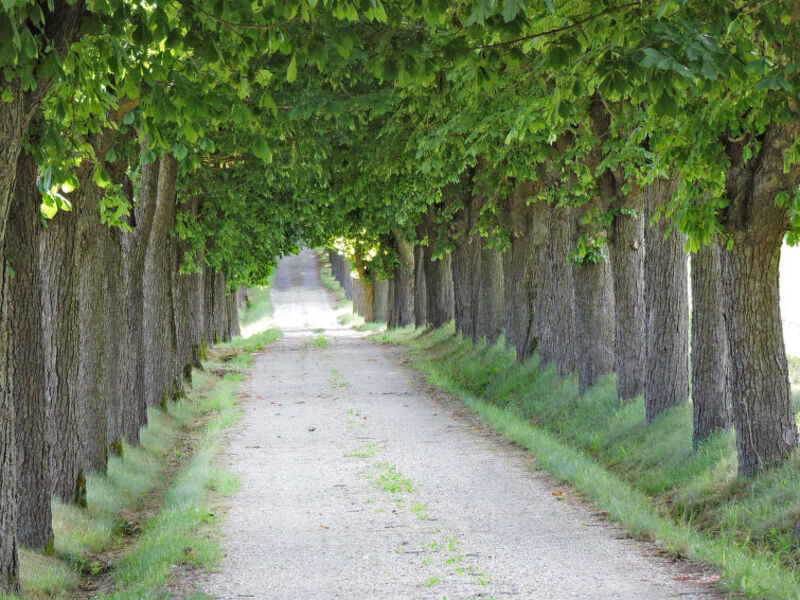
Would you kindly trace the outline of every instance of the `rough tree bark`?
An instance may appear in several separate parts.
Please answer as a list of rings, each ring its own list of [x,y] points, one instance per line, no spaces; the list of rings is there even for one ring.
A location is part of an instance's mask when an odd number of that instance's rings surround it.
[[[575,288],[576,342],[576,355],[580,357],[578,364],[579,387],[580,393],[584,393],[598,381],[600,377],[613,371],[615,363],[615,329],[613,283],[610,265],[606,259],[599,262],[586,262],[576,267],[574,276]],[[575,211],[578,218],[576,229],[580,232],[583,226],[581,217],[588,210],[600,208],[596,202],[591,202]]]
[[[105,370],[107,365],[105,328],[102,324],[106,317],[105,296],[106,275],[102,266],[105,260],[103,238],[105,225],[101,223],[100,214],[101,189],[88,181],[85,186],[74,194],[73,205],[77,215],[78,245],[78,317],[79,321],[78,368],[79,432],[82,450],[82,466],[87,471],[105,472],[107,456],[107,441],[108,397],[106,393],[106,382],[112,375]]]
[[[81,451],[79,434],[78,367],[79,320],[78,313],[77,216],[75,211],[65,212],[61,211],[50,220],[41,237],[40,268],[43,289],[42,302],[44,331],[45,379],[47,391],[48,444],[50,448],[50,459],[52,492],[66,501],[85,503],[85,488],[82,484]]]
[[[177,349],[172,291],[173,257],[176,247],[169,230],[174,226],[175,214],[175,192],[177,176],[177,164],[174,156],[166,155],[161,160],[158,178],[155,213],[145,260],[144,309],[145,387],[147,405],[159,405],[177,392],[174,376],[177,371]]]
[[[552,206],[548,208],[550,228],[548,262],[551,275],[551,282],[550,290],[554,316],[552,326],[555,336],[555,361],[560,374],[565,375],[577,371],[577,345],[575,302],[575,266],[566,260],[575,239],[575,223],[572,207],[566,206],[560,207]]]
[[[617,375],[618,398],[625,400],[631,399],[644,392],[647,343],[646,314],[644,292],[644,261],[645,257],[643,199],[640,189],[634,189],[627,194],[619,193],[615,208],[624,211],[615,216],[611,229],[610,242],[610,254],[614,281],[615,325],[615,368]]]
[[[479,213],[481,199],[465,189],[453,199],[454,192],[442,193],[448,200],[461,203],[462,207],[458,212],[454,224],[454,248],[450,255],[451,273],[453,285],[453,316],[456,331],[464,338],[476,341],[476,321],[478,294],[478,289],[481,284],[479,277],[480,243],[480,236],[472,231],[476,217]],[[468,182],[464,182],[465,188]]]
[[[394,241],[401,262],[395,272],[391,310],[390,327],[404,327],[414,323],[414,302],[415,290],[414,273],[415,269],[414,256],[414,249],[399,230],[392,230]]]
[[[424,247],[418,244],[414,246],[414,321],[415,327],[423,327],[427,325],[427,294],[425,278],[425,264]]]
[[[687,258],[683,248],[687,238],[675,229],[665,238],[668,225],[666,219],[662,218],[646,229],[645,290],[647,318],[647,339],[645,403],[646,422],[651,423],[656,417],[669,408],[685,402],[689,397],[688,346],[688,289]],[[672,198],[678,180],[675,176],[672,180],[658,179],[645,189],[645,198],[648,222],[657,210]]]
[[[725,319],[730,351],[732,403],[737,442],[739,473],[745,477],[788,457],[797,447],[797,430],[790,402],[790,390],[779,303],[779,265],[781,248],[789,223],[787,209],[776,205],[776,196],[781,191],[791,192],[800,182],[800,166],[795,163],[786,174],[783,168],[784,156],[800,133],[800,121],[785,125],[770,124],[761,138],[761,149],[758,156],[745,161],[743,154],[746,141],[730,141],[725,148],[731,163],[726,176],[726,189],[730,202],[721,215],[721,221],[726,232],[733,237],[733,246],[723,261],[723,287],[725,294]]]
[[[475,328],[476,339],[485,338],[486,344],[490,346],[495,344],[503,333],[504,309],[503,253],[497,250],[485,247],[480,250],[481,255],[479,263],[480,267],[478,276],[480,280],[478,299],[476,307]]]
[[[424,261],[426,300],[426,315],[427,321],[432,327],[437,328],[452,320],[454,307],[453,283],[449,253],[433,261],[438,232],[438,227],[435,221],[435,212],[434,207],[429,207],[425,217],[428,243],[424,248]]]
[[[127,410],[124,420],[123,433],[130,444],[138,444],[139,428],[145,424],[147,415],[147,401],[145,389],[144,303],[144,291],[145,263],[156,209],[158,176],[161,162],[156,161],[142,166],[140,193],[134,201],[133,209],[127,221],[132,230],[124,235],[122,241],[124,286],[126,294],[125,306],[129,337],[131,360],[129,397],[126,404]]]
[[[527,279],[531,274],[529,268],[529,257],[533,255],[530,231],[531,223],[530,214],[532,207],[528,205],[528,199],[536,194],[536,183],[531,181],[519,183],[506,200],[503,213],[504,225],[508,231],[510,244],[503,257],[504,283],[505,340],[507,347],[515,349],[518,360],[523,360],[536,350],[537,338],[533,331],[531,304],[526,293],[528,288]]]
[[[3,259],[0,263],[0,484],[0,551],[0,590],[11,593],[19,590],[17,537],[18,519],[17,467],[15,423],[16,420],[12,395],[13,377],[9,323],[9,264]],[[7,219],[3,219],[0,227],[4,230]]]
[[[39,240],[41,232],[40,210],[41,198],[36,185],[36,166],[33,156],[23,152],[18,159],[16,192],[13,196],[5,243],[5,257],[12,265],[14,276],[9,285],[13,372],[12,396],[16,420],[17,484],[19,505],[25,509],[19,511],[17,533],[19,546],[43,551],[51,544],[53,535],[50,503],[51,499],[47,426],[46,389],[43,376],[44,370],[43,332],[39,259]]]
[[[692,298],[691,327],[691,347],[693,422],[693,438],[696,443],[708,438],[713,432],[728,428],[732,421],[732,410],[729,383],[729,350],[723,310],[724,302],[722,280],[721,256],[724,252],[715,240],[710,244],[702,246],[691,258],[691,288]]]
[[[19,590],[17,544],[16,452],[15,416],[12,401],[11,334],[8,321],[9,314],[8,281],[10,274],[7,261],[3,259],[0,268],[0,510],[0,591],[13,593]],[[12,195],[15,189],[17,162],[26,129],[50,87],[52,81],[39,79],[29,92],[23,92],[20,81],[16,79],[2,84],[2,90],[12,97],[0,105],[0,211],[0,248],[5,248],[5,235]],[[84,3],[79,1],[72,4],[59,0],[43,7],[45,15],[45,36],[51,51],[63,56],[77,35],[84,12]],[[41,52],[41,60],[46,60],[48,53]]]

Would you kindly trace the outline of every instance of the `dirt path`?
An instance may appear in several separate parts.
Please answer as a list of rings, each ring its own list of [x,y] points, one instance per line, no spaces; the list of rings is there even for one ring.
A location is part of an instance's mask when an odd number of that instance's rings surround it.
[[[284,337],[255,360],[246,390],[243,416],[228,453],[241,482],[241,491],[233,498],[224,528],[226,556],[221,573],[213,575],[204,588],[217,598],[323,599],[478,598],[619,599],[716,598],[709,588],[692,581],[697,575],[658,556],[650,545],[625,539],[622,532],[576,501],[552,493],[557,489],[546,475],[532,471],[530,458],[476,425],[454,402],[428,395],[414,380],[414,374],[401,367],[395,351],[365,341],[361,334],[338,325],[327,293],[319,282],[314,255],[308,251],[280,262],[273,289],[276,323],[284,330]],[[323,327],[326,346],[312,342]]]

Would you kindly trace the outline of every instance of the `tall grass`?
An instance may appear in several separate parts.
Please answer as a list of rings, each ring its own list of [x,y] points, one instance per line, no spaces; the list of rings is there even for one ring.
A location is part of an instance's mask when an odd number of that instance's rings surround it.
[[[500,343],[492,347],[461,340],[450,325],[424,334],[410,328],[391,331],[375,337],[384,342],[404,346],[415,367],[425,372],[432,383],[455,394],[514,441],[528,449],[544,467],[592,497],[611,517],[627,524],[631,531],[659,540],[675,553],[713,564],[722,571],[727,586],[755,598],[800,598],[800,583],[796,571],[800,555],[793,531],[800,517],[800,458],[793,458],[780,467],[744,481],[736,477],[736,447],[732,431],[719,433],[695,449],[692,444],[692,409],[689,403],[670,410],[649,427],[644,423],[643,397],[623,404],[617,398],[614,376],[606,377],[584,395],[579,394],[576,376],[561,378],[553,368],[540,369],[536,355],[518,364],[514,355]],[[793,382],[800,380],[797,361],[793,361]]]

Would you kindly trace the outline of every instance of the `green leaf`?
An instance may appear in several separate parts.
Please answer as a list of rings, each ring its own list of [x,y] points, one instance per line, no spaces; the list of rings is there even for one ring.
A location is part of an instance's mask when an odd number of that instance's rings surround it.
[[[513,21],[517,14],[519,8],[517,0],[505,0],[504,4],[503,13],[503,17],[505,22],[509,22]]]
[[[188,149],[186,145],[182,142],[178,142],[173,145],[172,153],[178,161],[182,161],[188,154]]]
[[[112,185],[111,179],[106,170],[100,165],[96,165],[93,174],[93,181],[99,188],[103,189],[107,188]]]
[[[295,81],[297,77],[297,66],[296,55],[293,55],[292,59],[291,59],[287,68],[287,73],[286,77],[288,82],[291,83]]]
[[[261,139],[254,144],[253,149],[253,154],[259,158],[261,158],[266,164],[270,164],[272,161],[272,153],[266,141]]]

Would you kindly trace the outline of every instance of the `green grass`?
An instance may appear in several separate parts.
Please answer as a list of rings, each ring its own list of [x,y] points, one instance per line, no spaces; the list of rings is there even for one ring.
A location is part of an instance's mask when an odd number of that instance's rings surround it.
[[[190,420],[192,411],[183,404],[169,402],[166,412],[156,408],[148,408],[148,424],[140,430],[140,447],[132,447],[124,442],[122,456],[110,456],[106,474],[88,474],[87,479],[87,508],[66,504],[55,497],[52,501],[52,512],[54,536],[54,556],[46,556],[25,550],[20,553],[20,576],[23,598],[60,598],[75,588],[82,574],[94,572],[98,567],[93,556],[121,542],[125,516],[142,507],[146,495],[154,493],[164,484],[164,462],[174,446],[179,432]]]
[[[158,515],[149,521],[144,533],[117,566],[114,576],[117,591],[100,597],[112,600],[163,598],[165,593],[164,586],[170,578],[174,565],[211,568],[218,563],[221,552],[216,536],[207,526],[216,523],[213,505],[216,495],[226,495],[235,491],[237,484],[236,477],[215,463],[221,450],[225,429],[236,420],[238,413],[235,402],[236,392],[243,379],[242,374],[230,373],[212,383],[213,376],[203,373],[197,376],[203,380],[205,392],[198,398],[195,409],[204,422],[194,455],[172,483],[165,496],[165,501]]]
[[[314,346],[321,349],[326,347],[329,343],[327,339],[323,336],[319,335],[321,336],[316,336],[313,340],[313,342]]]
[[[270,286],[248,287],[248,297],[249,301],[239,310],[239,319],[241,327],[247,327],[262,321],[269,319],[273,316],[274,310],[270,295]]]
[[[694,450],[692,444],[692,412],[689,404],[672,409],[649,428],[644,422],[643,398],[624,404],[617,400],[614,376],[607,377],[583,396],[579,395],[576,377],[561,378],[553,369],[539,370],[536,356],[518,364],[513,353],[498,345],[493,347],[461,341],[449,326],[423,334],[409,327],[379,335],[375,339],[404,346],[414,366],[426,373],[430,382],[458,396],[471,408],[517,444],[528,449],[540,465],[594,500],[613,519],[626,523],[632,534],[652,538],[674,553],[717,566],[728,589],[742,591],[749,597],[800,598],[797,543],[790,533],[800,518],[800,457],[745,482],[736,476],[736,451],[732,432],[722,432]],[[792,360],[792,382],[798,383],[800,361]]]

